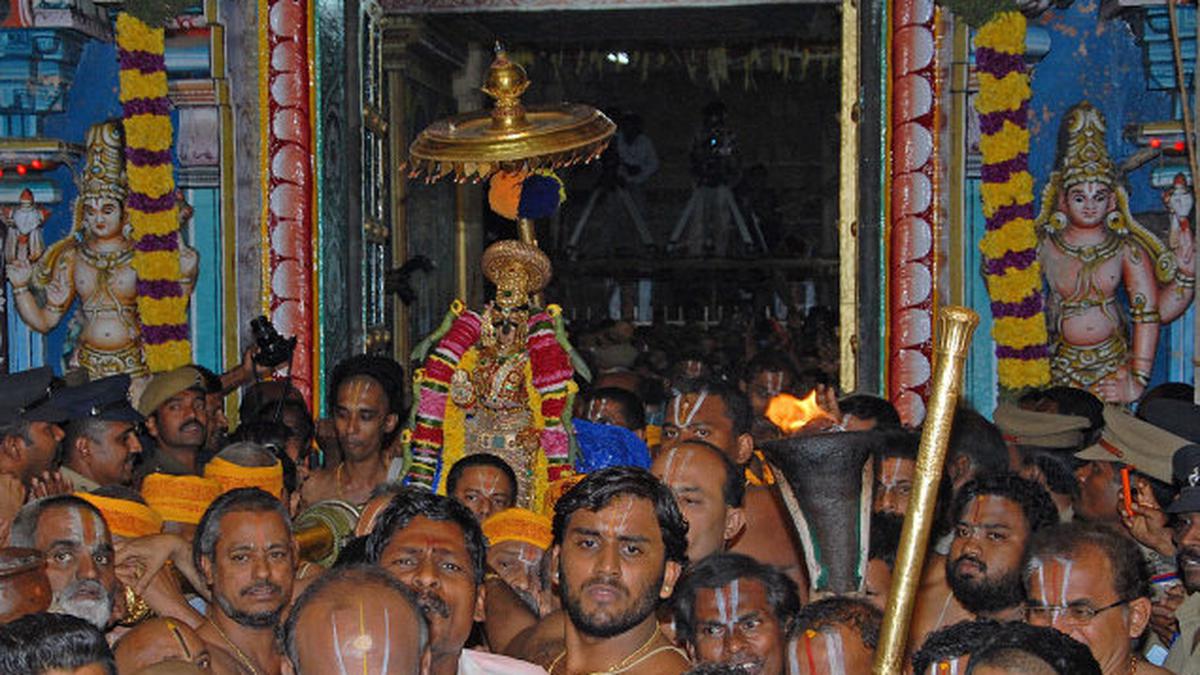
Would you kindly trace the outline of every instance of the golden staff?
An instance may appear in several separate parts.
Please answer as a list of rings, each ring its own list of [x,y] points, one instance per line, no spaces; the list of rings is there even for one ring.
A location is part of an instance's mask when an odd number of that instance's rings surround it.
[[[954,413],[961,388],[961,373],[972,336],[979,319],[976,313],[966,307],[946,306],[938,312],[938,340],[933,352],[936,360],[933,388],[915,467],[914,489],[905,518],[879,643],[873,667],[874,675],[891,675],[902,672],[902,664],[916,592],[920,582],[928,540],[933,522],[938,488],[941,479]]]

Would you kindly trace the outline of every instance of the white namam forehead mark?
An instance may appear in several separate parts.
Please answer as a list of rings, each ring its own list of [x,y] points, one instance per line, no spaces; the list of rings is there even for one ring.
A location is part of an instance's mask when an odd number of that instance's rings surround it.
[[[678,446],[669,450],[667,456],[664,467],[662,481],[665,485],[672,486],[678,478],[678,472],[691,461],[695,452],[695,448],[680,448]]]
[[[781,371],[765,371],[764,374],[766,378],[766,389],[769,395],[774,396],[778,395],[782,390],[784,373]]]
[[[672,403],[673,413],[673,421],[676,427],[683,429],[691,425],[698,411],[704,403],[708,395],[708,390],[701,390],[690,405],[685,399],[692,394],[681,394],[675,397]]]
[[[829,675],[848,675],[845,671],[845,660],[843,639],[840,633],[834,628],[822,632],[825,638],[826,644],[826,658]]]
[[[1063,556],[1055,556],[1052,561],[1057,563],[1061,569],[1062,578],[1059,583],[1058,598],[1054,599],[1048,595],[1046,579],[1046,562],[1039,557],[1032,558],[1029,564],[1031,569],[1038,579],[1039,599],[1043,606],[1055,606],[1064,607],[1069,605],[1068,590],[1073,569],[1073,560]]]
[[[740,615],[740,579],[735,579],[728,584],[715,590],[715,598],[719,622],[726,627],[729,634],[733,631]]]
[[[899,482],[898,478],[900,471],[900,467],[904,460],[896,458],[885,457],[881,463],[881,472],[880,483],[886,487],[893,488]]]
[[[594,422],[596,418],[600,417],[604,407],[609,401],[605,398],[594,398],[589,404],[587,415],[587,419]]]
[[[347,388],[347,397],[350,403],[357,405],[364,405],[369,401],[365,400],[372,395],[375,389],[380,388],[380,386],[373,378],[363,375],[355,375],[342,386]]]

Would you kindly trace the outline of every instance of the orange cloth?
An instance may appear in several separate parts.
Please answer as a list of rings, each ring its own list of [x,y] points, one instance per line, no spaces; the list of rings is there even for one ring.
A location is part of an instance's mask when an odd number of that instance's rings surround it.
[[[586,474],[580,473],[574,473],[554,481],[549,484],[544,498],[542,510],[543,515],[549,518],[553,518],[554,510],[558,500],[567,492],[577,484],[582,481]]]
[[[526,174],[519,172],[500,171],[491,176],[488,196],[490,208],[499,215],[510,220],[517,220],[521,190]]]
[[[528,543],[546,551],[552,542],[551,520],[547,517],[526,509],[510,508],[489,516],[482,524],[483,533],[487,538],[489,546],[508,541],[518,541]]]
[[[136,502],[99,496],[86,492],[75,492],[76,496],[90,503],[100,511],[112,535],[128,538],[136,538],[161,532],[163,521],[162,517],[150,507]]]
[[[245,467],[217,457],[212,459],[204,467],[204,477],[217,481],[221,486],[221,494],[238,488],[257,487],[271,494],[277,498],[282,498],[283,486],[282,464],[277,460],[274,465],[267,467]]]
[[[196,476],[175,475],[159,473],[153,473],[146,476],[142,484],[141,491],[148,504],[162,516],[162,520],[197,525],[209,506],[222,492],[221,485],[217,481]]]

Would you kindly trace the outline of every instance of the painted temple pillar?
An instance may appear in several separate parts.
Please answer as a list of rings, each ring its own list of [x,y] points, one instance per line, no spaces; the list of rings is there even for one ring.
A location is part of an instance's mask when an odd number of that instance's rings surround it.
[[[938,303],[937,286],[945,258],[942,240],[945,230],[944,194],[946,164],[943,155],[944,82],[948,64],[943,44],[948,25],[942,11],[932,0],[899,0],[891,4],[884,50],[887,90],[887,158],[884,170],[883,247],[886,267],[885,312],[887,327],[884,346],[886,396],[896,407],[905,423],[914,426],[924,419],[932,372],[933,314]]]

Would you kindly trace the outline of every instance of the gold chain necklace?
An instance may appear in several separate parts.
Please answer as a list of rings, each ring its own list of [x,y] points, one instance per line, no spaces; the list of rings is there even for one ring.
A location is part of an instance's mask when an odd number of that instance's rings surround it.
[[[651,645],[657,637],[661,636],[660,628],[656,622],[655,629],[649,638],[640,646],[617,664],[604,671],[596,671],[596,673],[611,674],[620,673],[641,662],[644,659],[632,660]],[[553,675],[555,669],[566,654],[566,648],[552,661],[548,671],[548,675]]]
[[[234,650],[236,656],[250,671],[254,675],[260,675],[259,671],[255,666],[253,662],[225,633],[216,622],[209,618],[208,621],[216,631],[221,638]]]

